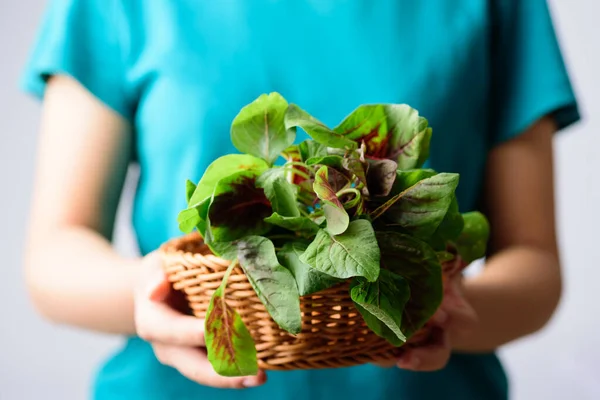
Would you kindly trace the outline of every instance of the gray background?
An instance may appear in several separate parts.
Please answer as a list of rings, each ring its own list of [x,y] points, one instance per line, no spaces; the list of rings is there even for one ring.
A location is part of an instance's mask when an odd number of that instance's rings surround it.
[[[596,240],[600,237],[595,226],[600,220],[600,189],[596,171],[600,169],[600,138],[598,134],[600,127],[600,86],[597,74],[600,69],[597,18],[600,12],[600,4],[594,0],[550,0],[558,32],[582,107],[584,121],[556,139],[558,213],[559,231],[564,260],[566,287],[564,300],[555,318],[545,331],[507,347],[500,353],[506,363],[512,384],[513,398],[518,400],[553,399],[600,399],[599,366],[600,360],[599,309],[595,303],[600,273]],[[0,0],[0,257],[3,274],[0,279],[0,400],[26,400],[42,398],[53,400],[85,399],[93,370],[120,343],[114,338],[50,325],[34,314],[26,296],[22,281],[22,260],[24,231],[31,191],[36,137],[39,118],[39,104],[18,91],[17,80],[28,53],[45,4],[42,0]],[[123,252],[136,252],[128,224],[129,197],[125,196],[120,214],[118,234],[118,249]]]

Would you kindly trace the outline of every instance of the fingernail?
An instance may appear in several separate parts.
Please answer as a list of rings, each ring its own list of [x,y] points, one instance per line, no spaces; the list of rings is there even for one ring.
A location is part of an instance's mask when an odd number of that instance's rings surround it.
[[[260,383],[257,378],[245,378],[242,383],[244,387],[250,388],[251,387],[255,387],[260,385]]]

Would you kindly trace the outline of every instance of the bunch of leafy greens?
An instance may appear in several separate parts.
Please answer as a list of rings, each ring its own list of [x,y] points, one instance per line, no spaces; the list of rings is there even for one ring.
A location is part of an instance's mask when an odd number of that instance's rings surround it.
[[[231,125],[231,140],[241,154],[229,154],[215,160],[206,170],[198,184],[187,181],[187,206],[178,217],[180,229],[187,234],[196,228],[213,253],[232,262],[207,311],[205,336],[209,359],[218,373],[227,376],[251,375],[257,373],[257,354],[252,337],[240,316],[225,300],[226,285],[231,270],[237,265],[241,266],[253,288],[275,322],[293,336],[302,329],[300,297],[310,295],[350,280],[350,296],[370,329],[396,346],[400,346],[426,323],[439,306],[443,295],[441,263],[459,255],[467,262],[484,256],[489,229],[486,218],[479,212],[460,213],[455,193],[459,180],[459,175],[422,168],[428,156],[432,131],[427,121],[408,105],[380,104],[359,106],[333,130],[276,93],[262,95],[239,112]],[[301,129],[311,138],[295,145],[296,129]]]

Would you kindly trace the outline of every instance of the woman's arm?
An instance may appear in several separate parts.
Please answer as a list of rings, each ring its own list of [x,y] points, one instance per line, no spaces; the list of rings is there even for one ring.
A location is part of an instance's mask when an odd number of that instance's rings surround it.
[[[103,105],[74,80],[57,75],[48,82],[44,100],[37,164],[26,257],[26,282],[34,304],[41,314],[52,321],[98,331],[129,334],[134,332],[132,291],[134,273],[139,260],[128,260],[113,252],[110,242],[116,211],[132,150],[132,133],[126,121]]]
[[[463,282],[465,297],[476,311],[478,321],[473,330],[467,334],[451,335],[453,347],[458,350],[469,351],[489,351],[509,342],[535,332],[544,327],[552,316],[559,302],[562,287],[560,266],[556,240],[554,200],[553,151],[552,141],[556,128],[551,118],[545,118],[534,125],[523,134],[493,150],[489,158],[486,175],[485,199],[486,209],[492,229],[490,248],[491,252],[482,273]]]
[[[267,378],[263,370],[251,377],[225,377],[217,375],[204,352],[204,322],[198,318],[183,314],[171,307],[173,291],[163,271],[160,257],[154,252],[143,258],[128,260],[115,253],[109,242],[132,148],[131,130],[124,120],[106,108],[73,79],[55,76],[48,84],[45,97],[38,164],[26,264],[27,284],[35,305],[42,315],[54,322],[107,333],[136,334],[150,344],[159,361],[176,369],[189,379],[204,385],[228,388],[241,388],[262,385]]]
[[[550,118],[544,118],[518,137],[501,145],[490,154],[485,178],[486,182],[485,192],[486,212],[491,224],[490,252],[483,273],[464,281],[460,273],[447,280],[444,301],[432,319],[433,333],[426,342],[405,350],[398,360],[398,367],[420,371],[431,371],[443,368],[449,360],[452,351],[475,352],[486,352],[541,329],[553,315],[561,296],[561,275],[555,233],[552,138],[556,129]]]

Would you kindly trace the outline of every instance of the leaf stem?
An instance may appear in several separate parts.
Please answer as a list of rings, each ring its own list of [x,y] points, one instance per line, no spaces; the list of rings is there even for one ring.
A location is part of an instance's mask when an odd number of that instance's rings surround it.
[[[292,174],[296,174],[306,179],[310,179],[310,175],[309,175],[303,171],[293,167],[295,166],[293,165],[288,165],[283,167],[283,170],[287,172],[291,172]],[[302,163],[298,163],[299,165],[303,165]],[[295,164],[297,163],[292,163]]]
[[[351,193],[355,194],[356,199],[357,198],[360,198],[361,194],[359,190],[355,188],[345,188],[343,189],[342,189],[336,193],[336,196],[339,197],[345,194],[349,194]]]
[[[232,261],[228,267],[224,275],[220,286],[222,289],[222,295],[224,298],[225,293],[225,289],[229,278],[231,273],[235,267],[239,264],[237,260],[237,259],[233,261]]]
[[[299,166],[304,168],[309,169],[309,165],[308,167],[305,163],[298,161],[289,161],[285,163],[287,164],[285,165],[295,166]]]

